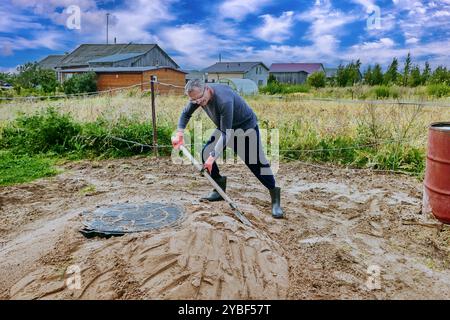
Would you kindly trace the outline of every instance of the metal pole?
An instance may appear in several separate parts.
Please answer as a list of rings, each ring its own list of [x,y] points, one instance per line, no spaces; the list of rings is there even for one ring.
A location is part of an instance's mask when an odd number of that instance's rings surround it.
[[[107,13],[106,15],[107,19],[106,34],[106,44],[110,43],[109,42],[109,17],[110,13]]]
[[[248,226],[252,226],[251,222],[246,218],[236,205],[231,199],[216,182],[210,175],[208,172],[203,170],[203,166],[196,160],[186,148],[185,146],[181,145],[180,148],[184,155],[189,159],[196,169],[200,171],[208,180],[215,189],[229,205],[237,218],[244,224]]]
[[[152,114],[152,118],[153,138],[153,143],[154,153],[156,157],[158,156],[157,139],[156,121],[155,102],[155,90],[154,88],[155,76],[152,75],[150,80],[151,90],[151,94]]]

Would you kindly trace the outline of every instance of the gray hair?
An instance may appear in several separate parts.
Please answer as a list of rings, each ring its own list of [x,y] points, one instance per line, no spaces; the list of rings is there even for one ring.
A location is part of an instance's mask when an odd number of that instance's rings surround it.
[[[189,94],[191,92],[195,89],[198,89],[202,93],[205,87],[205,82],[201,79],[192,79],[188,81],[188,82],[185,86],[185,94]]]

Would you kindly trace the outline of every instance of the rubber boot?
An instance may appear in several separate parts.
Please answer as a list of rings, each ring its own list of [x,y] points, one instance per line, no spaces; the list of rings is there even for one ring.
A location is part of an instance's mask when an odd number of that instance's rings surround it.
[[[273,218],[280,219],[284,217],[284,214],[282,208],[281,209],[280,192],[281,191],[280,187],[276,187],[273,189],[269,190],[271,198],[272,210],[272,214]]]
[[[217,201],[222,201],[224,200],[220,194],[214,189],[213,190],[213,191],[208,194],[208,195],[201,198],[200,200],[203,201],[208,201],[212,202]],[[226,191],[226,177],[224,176],[221,177],[217,179],[214,179],[224,192]]]

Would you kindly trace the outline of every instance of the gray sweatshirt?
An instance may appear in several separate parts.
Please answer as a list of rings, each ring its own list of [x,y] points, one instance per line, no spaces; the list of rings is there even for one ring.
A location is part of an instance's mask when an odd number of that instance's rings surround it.
[[[227,130],[232,129],[243,129],[244,131],[251,128],[255,128],[257,124],[257,118],[255,114],[242,97],[228,86],[220,84],[208,84],[214,91],[213,96],[209,102],[203,109],[221,132],[222,133],[215,147],[214,154],[216,158],[220,155],[227,144],[231,136]],[[178,129],[185,129],[194,111],[200,106],[196,104],[189,102],[182,111],[178,124]]]

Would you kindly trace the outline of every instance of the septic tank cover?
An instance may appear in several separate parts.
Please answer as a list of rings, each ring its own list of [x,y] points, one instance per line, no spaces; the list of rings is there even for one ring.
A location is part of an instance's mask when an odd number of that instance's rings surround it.
[[[122,203],[98,208],[91,212],[83,212],[83,223],[85,227],[80,231],[86,236],[118,236],[130,233],[146,231],[174,225],[182,218],[183,212],[181,208],[173,204],[155,203],[144,203],[140,204]]]

